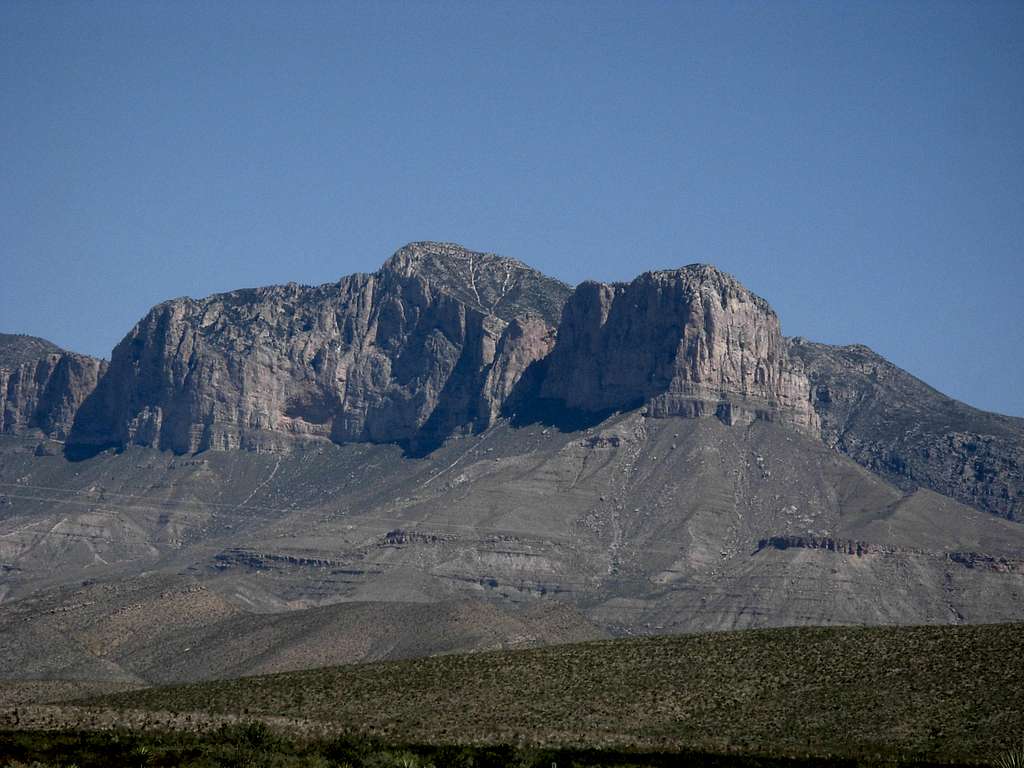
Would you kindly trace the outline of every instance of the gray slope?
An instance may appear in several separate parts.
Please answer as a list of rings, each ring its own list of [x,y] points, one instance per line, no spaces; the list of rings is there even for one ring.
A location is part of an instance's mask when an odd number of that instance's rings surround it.
[[[461,649],[512,645],[520,635],[542,643],[596,631],[579,614],[615,635],[800,624],[952,623],[1020,620],[1024,615],[1024,528],[927,491],[905,492],[814,440],[772,422],[731,428],[714,419],[649,419],[630,411],[588,429],[565,433],[539,424],[517,428],[503,423],[478,436],[454,440],[424,459],[407,458],[395,446],[331,446],[284,456],[233,452],[186,458],[146,449],[102,454],[84,463],[31,455],[27,445],[7,440],[1,453],[0,555],[7,567],[0,619],[10,643],[0,674],[164,681]],[[514,608],[542,611],[527,632]],[[161,582],[134,597],[131,586]]]
[[[862,345],[837,347],[796,339],[791,341],[790,354],[803,361],[814,388],[814,405],[822,420],[822,437],[826,443],[875,472],[905,487],[923,486],[967,504],[1010,519],[1024,516],[1024,419],[982,411],[945,396]]]

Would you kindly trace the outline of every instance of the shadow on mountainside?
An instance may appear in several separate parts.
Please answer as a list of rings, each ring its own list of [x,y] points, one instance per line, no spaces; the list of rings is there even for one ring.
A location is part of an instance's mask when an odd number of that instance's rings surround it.
[[[541,391],[549,363],[549,358],[544,358],[531,364],[524,372],[507,401],[502,413],[514,427],[523,427],[537,424],[567,432],[578,431],[596,426],[616,413],[633,410],[641,407],[645,401],[643,397],[631,402],[621,404],[615,407],[592,411],[569,407],[563,400],[543,397]]]

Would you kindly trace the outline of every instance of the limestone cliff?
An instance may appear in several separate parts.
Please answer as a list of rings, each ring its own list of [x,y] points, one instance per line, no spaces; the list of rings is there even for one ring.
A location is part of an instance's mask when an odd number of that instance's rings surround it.
[[[628,284],[585,283],[578,287],[565,306],[558,337],[541,390],[542,397],[564,402],[569,408],[595,412],[633,408],[646,403],[651,416],[713,414],[730,424],[758,419],[782,420],[804,431],[816,432],[818,423],[810,398],[810,386],[799,362],[789,359],[777,316],[763,299],[751,293],[733,278],[708,265],[693,265],[677,270],[645,273]]]
[[[230,292],[201,300],[176,299],[155,307],[114,350],[108,375],[80,412],[70,443],[82,454],[108,446],[149,445],[184,453],[212,449],[286,450],[297,439],[328,439],[334,441],[402,442],[414,448],[428,448],[451,433],[487,427],[526,366],[549,353],[558,312],[570,289],[518,262],[441,243],[414,243],[400,250],[375,274],[358,274],[318,287],[290,285]]]
[[[105,370],[106,362],[95,358],[64,351],[47,341],[33,337],[0,333],[0,433],[14,435],[36,434],[61,440],[67,437],[79,406],[95,388],[98,380]]]

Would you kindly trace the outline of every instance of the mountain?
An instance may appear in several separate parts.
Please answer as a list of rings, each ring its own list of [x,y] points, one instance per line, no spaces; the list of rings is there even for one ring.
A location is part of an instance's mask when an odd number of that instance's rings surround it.
[[[554,401],[561,410],[602,414],[648,404],[654,414],[716,414],[732,423],[776,417],[812,433],[818,426],[805,373],[789,359],[777,318],[765,302],[713,267],[696,265],[672,272],[650,273],[622,287],[586,283],[573,291],[517,262],[444,244],[418,243],[403,248],[374,275],[358,275],[318,288],[287,286],[222,294],[202,301],[176,300],[155,307],[114,350],[110,373],[83,406],[68,443],[73,454],[88,455],[109,446],[144,445],[188,453],[211,449],[285,450],[304,439],[328,439],[334,442],[398,442],[415,450],[432,449],[450,435],[487,429],[510,403],[526,413],[543,401]]]
[[[593,412],[625,410],[643,406],[655,417],[716,415],[728,424],[747,424],[756,419],[784,421],[806,432],[815,433],[818,419],[811,405],[808,380],[800,366],[788,357],[777,316],[763,299],[752,294],[733,278],[708,265],[693,265],[672,271],[646,273],[627,285],[611,285],[589,282],[578,287],[567,301],[541,389],[542,397],[559,400],[565,407]]]
[[[10,381],[53,365],[42,389],[5,385],[7,402],[20,404],[0,439],[0,622],[7,641],[0,677],[83,678],[130,682],[290,669],[302,659],[324,663],[481,648],[594,637],[809,624],[955,624],[1024,620],[1023,420],[979,411],[945,397],[863,347],[832,347],[786,336],[767,302],[709,264],[643,274],[628,283],[567,286],[513,260],[439,243],[412,243],[376,271],[316,287],[286,285],[166,302],[151,310],[114,350],[110,364],[43,348],[44,357],[2,369]],[[55,374],[81,358],[97,378]],[[156,627],[136,619],[166,614]],[[62,455],[46,439],[67,440]],[[181,648],[202,648],[183,663]]]
[[[421,456],[455,434],[478,433],[502,417],[546,418],[560,425],[590,423],[616,411],[646,407],[651,415],[714,415],[732,424],[779,419],[906,489],[925,487],[979,509],[1015,520],[1024,510],[1024,420],[983,412],[946,397],[862,346],[835,347],[782,336],[779,321],[767,303],[709,264],[646,274],[627,284],[584,283],[572,289],[514,260],[445,243],[420,242],[403,247],[376,272],[317,287],[290,285],[237,291],[200,300],[176,299],[153,308],[115,349],[109,364],[62,350],[44,339],[0,334],[0,431],[6,434],[32,433],[66,441],[69,458],[87,457],[107,448],[141,444],[182,453],[236,449],[281,451],[309,441],[398,443]]]
[[[106,361],[65,351],[45,339],[22,335],[0,334],[0,433],[21,435],[31,433],[63,440],[69,434],[75,417],[84,400],[93,392],[106,369]]]
[[[303,440],[394,442],[430,448],[455,432],[480,430],[492,423],[524,369],[550,351],[560,308],[570,288],[513,260],[442,244],[414,243],[398,251],[376,274],[352,276],[318,288],[290,285],[220,294],[204,300],[176,299],[153,308],[113,351],[109,373],[82,407],[68,442],[71,453],[85,456],[111,446],[144,445],[188,453],[212,449],[284,450]]]
[[[863,346],[833,347],[796,338],[790,345],[790,354],[803,362],[814,388],[814,407],[820,418],[823,442],[851,457],[864,466],[907,488],[924,486],[964,503],[1014,520],[1024,516],[1024,419],[983,412],[947,397]]]

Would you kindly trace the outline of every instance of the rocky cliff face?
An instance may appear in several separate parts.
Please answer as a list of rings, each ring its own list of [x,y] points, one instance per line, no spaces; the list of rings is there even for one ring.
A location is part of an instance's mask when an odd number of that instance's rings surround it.
[[[969,505],[1012,519],[1024,519],[1024,420],[981,411],[945,396],[862,345],[836,347],[797,339],[790,341],[790,355],[803,361],[814,388],[814,406],[821,419],[821,437],[827,444],[871,470],[907,487],[924,486]]]
[[[525,368],[551,350],[557,313],[570,289],[518,262],[445,244],[415,243],[400,250],[374,275],[357,274],[318,288],[290,285],[233,292],[200,300],[178,299],[156,306],[113,351],[109,374],[81,411],[70,440],[75,450],[85,453],[111,445],[139,444],[186,452],[210,449],[285,449],[297,439],[321,438],[336,441],[402,442],[412,447],[430,447],[454,431],[479,429],[490,423]]]
[[[800,363],[789,358],[776,315],[765,301],[751,293],[733,278],[708,265],[692,265],[678,270],[647,273],[628,284],[585,283],[578,287],[565,306],[556,345],[550,358],[541,396],[563,402],[570,408],[594,412],[632,408],[646,402],[650,416],[714,414],[729,424],[750,422],[755,419],[781,420],[807,432],[817,431],[818,419],[811,404],[810,385]]]
[[[922,486],[1011,520],[1024,517],[1024,420],[982,412],[945,397],[864,347],[836,347],[782,338],[778,319],[767,303],[731,277],[705,264],[645,274],[627,284],[583,283],[574,290],[518,262],[441,243],[414,243],[400,250],[375,274],[356,274],[320,287],[290,285],[236,291],[199,300],[175,298],[152,309],[114,350],[110,366],[30,337],[0,335],[0,433],[33,432],[68,440],[69,456],[85,456],[107,447],[139,444],[185,453],[211,449],[286,450],[302,441],[402,443],[414,453],[430,450],[451,434],[481,430],[502,415],[583,414],[590,422],[612,411],[644,407],[648,416],[716,416],[728,425],[777,420],[816,437],[873,471],[908,488]]]
[[[0,334],[0,433],[14,435],[36,433],[63,441],[70,432],[74,418],[81,404],[95,388],[106,367],[106,362],[87,356],[64,351],[47,341],[27,336]]]

